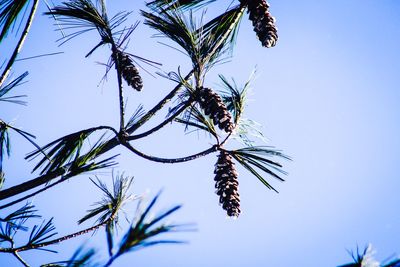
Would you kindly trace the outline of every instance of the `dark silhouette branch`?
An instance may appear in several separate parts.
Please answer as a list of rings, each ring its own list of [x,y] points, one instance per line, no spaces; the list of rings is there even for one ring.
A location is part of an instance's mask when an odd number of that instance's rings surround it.
[[[162,163],[171,163],[169,164],[186,162],[192,160],[205,156],[213,152],[217,151],[218,146],[216,145],[215,145],[210,148],[196,154],[185,157],[179,158],[171,158],[173,159],[162,158],[151,156],[150,156],[139,151],[132,147],[128,142],[125,142],[121,144],[126,147],[132,152],[141,157],[151,161]]]

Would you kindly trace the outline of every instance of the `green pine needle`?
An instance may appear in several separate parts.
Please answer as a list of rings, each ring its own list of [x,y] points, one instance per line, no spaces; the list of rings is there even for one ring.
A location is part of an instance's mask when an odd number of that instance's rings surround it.
[[[179,9],[186,10],[190,8],[192,9],[194,8],[198,8],[202,6],[204,6],[210,3],[216,1],[214,0],[157,0],[147,3],[147,6],[152,7],[161,7],[166,10],[175,9]]]
[[[50,263],[41,265],[41,267],[82,267],[84,266],[89,267],[103,266],[95,262],[95,257],[97,254],[95,249],[85,249],[81,246],[75,251],[73,255],[69,260]]]
[[[154,238],[159,236],[160,234],[182,230],[183,230],[182,225],[162,224],[160,225],[161,222],[181,208],[182,206],[178,205],[164,212],[152,219],[148,219],[150,216],[150,212],[153,208],[158,199],[159,195],[158,193],[152,200],[145,210],[140,214],[137,221],[133,223],[122,239],[118,250],[114,257],[117,257],[128,252],[134,251],[146,247],[161,244],[183,243],[182,241],[170,240],[154,240]]]
[[[272,185],[265,180],[261,174],[256,170],[258,169],[264,172],[281,181],[285,180],[279,175],[276,173],[286,174],[286,172],[282,170],[282,165],[279,163],[270,159],[272,157],[277,157],[285,159],[290,161],[290,158],[279,151],[275,150],[270,147],[262,146],[257,147],[253,146],[227,152],[241,164],[241,165],[255,176],[268,188],[278,192]]]
[[[31,231],[30,237],[27,245],[37,245],[45,241],[53,236],[57,234],[58,233],[53,231],[55,231],[55,227],[52,222],[53,218],[46,222],[44,220],[41,225],[34,225]]]
[[[89,210],[87,214],[77,222],[80,224],[92,218],[97,217],[97,222],[101,224],[111,219],[114,220],[112,224],[116,224],[118,221],[118,213],[122,207],[125,203],[133,198],[132,194],[128,193],[133,181],[133,177],[125,177],[122,175],[117,175],[115,178],[113,175],[113,189],[111,190],[99,179],[97,177],[97,181],[91,179],[94,185],[100,189],[103,193],[103,197],[101,201],[94,203],[95,208]],[[113,226],[109,226],[113,228]]]
[[[147,19],[143,22],[153,28],[179,45],[184,50],[191,60],[194,68],[199,72],[198,77],[202,76],[207,69],[222,59],[219,57],[231,48],[227,44],[231,43],[228,39],[229,36],[233,37],[244,10],[245,9],[238,6],[213,19],[209,23],[203,24],[201,19],[199,24],[194,19],[193,14],[190,10],[186,16],[182,11],[175,8],[164,9],[163,5],[150,5],[153,13],[142,11],[142,15]]]
[[[111,161],[116,157],[114,156],[97,163],[90,162],[95,159],[102,150],[105,144],[102,140],[104,135],[100,137],[96,143],[92,145],[88,152],[84,153],[81,152],[89,137],[92,133],[100,129],[110,129],[107,127],[95,127],[67,135],[56,140],[28,154],[25,158],[31,160],[37,157],[41,153],[46,155],[37,163],[32,172],[36,171],[37,169],[42,168],[41,174],[48,173],[59,169],[60,168],[68,168],[75,175],[82,172],[107,167],[114,165],[115,164]]]
[[[19,1],[11,0],[0,0],[0,44],[4,39],[8,33],[13,31],[14,30],[14,26],[20,14],[23,13],[22,11],[29,1],[30,0],[17,0]]]
[[[177,122],[185,125],[185,130],[188,130],[190,126],[191,127],[195,128],[195,130],[200,130],[205,131],[216,138],[218,138],[216,130],[214,125],[209,117],[205,115],[203,111],[200,110],[194,106],[191,106],[182,116],[182,118],[176,118],[175,121]]]
[[[28,74],[28,72],[24,72],[24,73],[13,80],[6,85],[0,87],[0,101],[5,102],[13,103],[15,104],[26,105],[26,102],[21,100],[19,99],[27,96],[25,95],[20,95],[5,97],[6,93],[7,94],[16,87],[21,84],[23,80]]]
[[[101,37],[101,41],[87,54],[89,55],[97,48],[105,44],[110,44],[117,40],[127,31],[131,34],[131,28],[120,31],[115,31],[115,29],[125,22],[130,12],[122,12],[118,13],[109,20],[104,0],[100,0],[95,3],[89,0],[72,0],[68,2],[64,2],[60,5],[50,9],[50,11],[44,13],[53,17],[59,22],[59,25],[65,29],[80,29],[66,35],[61,39],[64,39],[63,43],[89,31],[96,30],[98,31]]]

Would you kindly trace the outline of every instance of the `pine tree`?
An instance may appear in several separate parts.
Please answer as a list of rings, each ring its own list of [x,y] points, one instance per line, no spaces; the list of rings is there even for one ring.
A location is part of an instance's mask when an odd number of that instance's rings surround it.
[[[110,17],[104,0],[69,0],[54,6],[49,6],[46,15],[55,20],[58,28],[63,34],[61,41],[65,43],[90,31],[96,31],[99,37],[93,48],[87,54],[87,58],[98,50],[106,51],[106,75],[116,75],[119,113],[114,116],[120,127],[101,125],[67,134],[45,145],[37,144],[33,135],[0,118],[0,253],[7,253],[17,259],[24,266],[29,266],[23,255],[25,251],[45,250],[63,242],[88,233],[97,234],[99,229],[105,230],[108,255],[99,255],[95,249],[79,249],[69,260],[56,263],[50,263],[46,266],[110,266],[121,256],[138,249],[162,243],[180,243],[179,240],[161,239],[160,234],[193,229],[179,224],[170,224],[165,220],[181,208],[179,204],[155,216],[150,216],[159,198],[158,193],[144,209],[140,209],[127,228],[122,229],[123,234],[120,238],[117,231],[123,206],[136,199],[130,190],[134,178],[117,172],[111,175],[111,187],[98,177],[91,179],[93,185],[103,193],[102,199],[96,202],[77,223],[84,224],[89,220],[95,220],[95,224],[77,231],[68,230],[70,234],[58,235],[52,218],[36,223],[40,213],[32,204],[23,202],[39,196],[50,188],[61,185],[73,178],[104,169],[117,168],[118,162],[115,155],[109,155],[114,148],[122,146],[134,155],[153,162],[174,164],[194,160],[217,152],[218,157],[214,172],[215,187],[221,205],[229,217],[238,217],[241,211],[238,189],[239,179],[235,164],[238,163],[270,189],[275,189],[260,175],[264,173],[283,181],[277,172],[281,172],[282,165],[270,158],[290,159],[279,151],[270,147],[256,146],[247,142],[251,137],[242,118],[246,104],[246,86],[240,89],[220,76],[226,88],[220,93],[203,85],[209,82],[208,73],[218,63],[228,58],[237,38],[238,26],[247,7],[256,32],[263,46],[270,47],[275,45],[277,38],[276,30],[266,2],[240,1],[211,20],[198,24],[194,11],[213,3],[202,0],[156,0],[148,3],[137,15],[144,19],[143,24],[174,42],[173,48],[185,51],[192,64],[192,70],[181,76],[180,68],[175,72],[159,75],[176,83],[174,87],[156,104],[145,112],[141,105],[127,120],[125,84],[135,89],[138,96],[144,85],[141,75],[143,68],[138,61],[160,68],[158,63],[128,52],[131,36],[137,25],[127,23],[131,12],[123,11]],[[28,71],[12,80],[8,76],[28,34],[39,4],[47,5],[47,2],[22,0],[18,1],[6,0],[0,2],[0,42],[11,36],[20,36],[6,64],[0,67],[2,71],[0,82],[0,103],[27,104],[21,100],[22,95],[12,95],[15,87],[24,82]],[[162,158],[146,154],[138,149],[137,142],[172,124],[184,124],[185,129],[209,132],[212,143],[208,149],[180,158]],[[37,177],[27,177],[22,183],[3,188],[4,181],[8,181],[7,171],[3,164],[4,157],[11,156],[11,137],[17,134],[36,150],[27,154],[26,159],[35,161],[33,171]],[[138,133],[150,121],[165,108],[169,107],[166,118],[154,127]],[[243,140],[245,147],[228,150],[226,144],[236,137]],[[17,233],[26,232],[25,242],[14,238]],[[20,32],[15,25],[24,25]]]

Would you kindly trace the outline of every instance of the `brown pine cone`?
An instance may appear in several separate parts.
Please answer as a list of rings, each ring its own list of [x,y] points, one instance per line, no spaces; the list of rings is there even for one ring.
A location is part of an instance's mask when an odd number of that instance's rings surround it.
[[[218,125],[219,128],[227,132],[231,132],[234,128],[231,115],[227,109],[226,105],[225,105],[220,96],[211,89],[202,87],[198,89],[197,100],[200,106],[204,111],[205,115],[209,116],[213,121],[214,125]]]
[[[247,5],[248,7],[249,18],[252,22],[255,31],[257,35],[263,46],[269,48],[275,46],[278,39],[277,30],[275,23],[275,19],[269,12],[269,4],[264,0],[240,0],[241,4]]]
[[[233,217],[238,217],[241,211],[240,208],[240,199],[238,191],[238,174],[236,171],[234,161],[233,163],[232,158],[226,151],[221,151],[216,164],[214,173],[215,175],[214,181],[216,182],[215,186],[217,195],[220,197],[219,201],[222,206],[224,210],[226,210],[228,216]]]

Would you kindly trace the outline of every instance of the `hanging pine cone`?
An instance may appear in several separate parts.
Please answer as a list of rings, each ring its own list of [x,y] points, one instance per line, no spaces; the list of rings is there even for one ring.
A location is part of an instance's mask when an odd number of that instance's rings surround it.
[[[219,201],[223,208],[223,209],[227,211],[227,215],[232,217],[238,217],[241,211],[240,208],[240,199],[238,191],[238,174],[235,169],[235,165],[233,161],[231,156],[225,151],[221,151],[216,164],[215,165],[215,177],[214,179],[216,183],[215,186],[217,195],[220,197]]]
[[[117,51],[117,55],[120,61],[121,67],[121,73],[123,78],[127,83],[130,86],[138,91],[142,90],[143,84],[142,79],[137,68],[136,67],[133,63],[131,57],[130,59],[129,55],[121,51]]]
[[[270,48],[276,45],[277,39],[278,41],[277,29],[275,25],[275,19],[269,12],[269,4],[264,0],[240,0],[241,4],[247,4],[248,8],[249,18],[252,22],[255,31],[257,35],[263,46]]]
[[[209,116],[213,121],[214,125],[218,125],[219,128],[227,132],[231,132],[234,128],[232,121],[231,115],[227,109],[226,105],[225,105],[220,96],[211,89],[202,87],[198,89],[197,100],[200,106],[204,111],[205,115]]]

